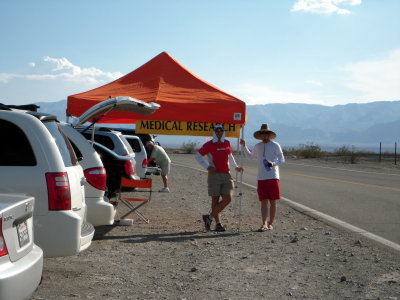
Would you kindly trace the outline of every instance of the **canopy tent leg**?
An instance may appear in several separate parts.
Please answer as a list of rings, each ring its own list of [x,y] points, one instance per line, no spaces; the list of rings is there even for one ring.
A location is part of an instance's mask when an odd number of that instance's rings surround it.
[[[236,172],[235,185],[236,191],[236,195],[234,211],[237,218],[238,231],[240,232],[241,224],[242,207],[242,203],[243,189],[242,191],[243,183],[243,172]],[[244,125],[242,125],[241,132],[241,137],[238,137],[237,142],[237,152],[239,155],[239,166],[243,168],[243,153],[240,149],[240,139],[244,139]]]

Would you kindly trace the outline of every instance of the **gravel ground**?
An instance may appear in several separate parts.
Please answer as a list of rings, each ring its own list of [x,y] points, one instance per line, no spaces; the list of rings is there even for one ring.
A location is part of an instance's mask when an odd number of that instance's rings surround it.
[[[282,203],[278,204],[278,213],[274,230],[260,233],[255,231],[260,225],[259,203],[254,189],[243,187],[241,223],[237,213],[239,205],[237,197],[223,214],[223,220],[228,230],[222,233],[205,231],[201,216],[209,210],[210,200],[206,192],[206,173],[178,166],[172,165],[170,180],[171,193],[154,192],[151,202],[140,210],[150,218],[150,224],[143,223],[135,214],[128,216],[134,220],[133,226],[105,226],[96,228],[95,238],[90,248],[76,256],[45,259],[42,283],[31,299],[247,299],[400,299],[400,257],[399,253],[364,239],[353,233],[335,228],[300,213]],[[154,177],[155,191],[161,187],[161,178]],[[118,207],[118,217],[127,211],[121,203]]]

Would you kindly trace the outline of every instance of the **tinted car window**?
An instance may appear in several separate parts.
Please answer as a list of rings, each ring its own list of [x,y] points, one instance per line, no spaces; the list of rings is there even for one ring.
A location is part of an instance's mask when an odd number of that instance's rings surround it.
[[[125,145],[126,149],[129,152],[127,153],[132,153],[133,151],[132,147],[131,146],[128,141],[127,141],[123,135],[120,135],[120,138],[124,145]]]
[[[73,141],[69,139],[69,141],[71,144],[78,160],[79,161],[81,161],[83,159],[83,155],[79,148],[77,147]]]
[[[109,149],[112,150],[114,150],[115,147],[113,142],[111,138],[109,137],[95,134],[94,139],[94,141],[99,143],[103,145]],[[83,134],[87,140],[88,138],[90,141],[92,137],[91,133],[83,133]]]
[[[44,122],[44,124],[48,130],[55,140],[60,152],[65,165],[66,166],[68,167],[77,165],[77,159],[74,151],[68,139],[64,134],[61,129],[56,122],[52,121],[50,122]]]
[[[34,166],[37,164],[35,156],[30,143],[24,132],[16,125],[8,121],[0,120],[0,139],[1,143],[0,152],[0,166]]]
[[[95,144],[93,144],[93,146],[96,151],[99,155],[103,161],[104,164],[104,159],[105,161],[114,159],[114,157],[100,147]]]
[[[135,139],[127,138],[126,139],[129,143],[135,153],[137,153],[141,152],[141,148],[140,145],[139,140]]]

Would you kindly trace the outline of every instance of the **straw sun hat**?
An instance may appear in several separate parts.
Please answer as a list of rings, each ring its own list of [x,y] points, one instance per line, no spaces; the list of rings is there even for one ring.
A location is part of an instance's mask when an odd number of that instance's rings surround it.
[[[269,133],[270,135],[270,139],[273,139],[277,137],[276,133],[270,130],[267,124],[262,124],[260,130],[256,131],[253,135],[255,139],[259,139],[262,140],[262,133]]]

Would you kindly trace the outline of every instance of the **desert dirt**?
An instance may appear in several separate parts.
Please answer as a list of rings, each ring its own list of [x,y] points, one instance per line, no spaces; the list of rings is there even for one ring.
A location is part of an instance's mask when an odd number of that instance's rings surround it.
[[[206,173],[172,164],[170,179],[171,193],[158,193],[162,185],[160,176],[154,176],[154,190],[151,202],[140,210],[151,219],[147,225],[133,213],[127,217],[133,219],[133,226],[98,226],[90,248],[75,256],[56,258],[46,258],[44,262],[43,281],[31,299],[226,299],[400,299],[400,256],[397,252],[339,228],[335,228],[296,211],[282,203],[278,204],[277,218],[273,231],[257,232],[261,222],[256,190],[243,186],[241,217],[239,223],[239,198],[233,198],[233,202],[222,215],[223,224],[227,226],[227,232],[205,232],[202,215],[209,212],[210,200],[206,191]],[[119,203],[117,217],[126,213],[126,207]]]

